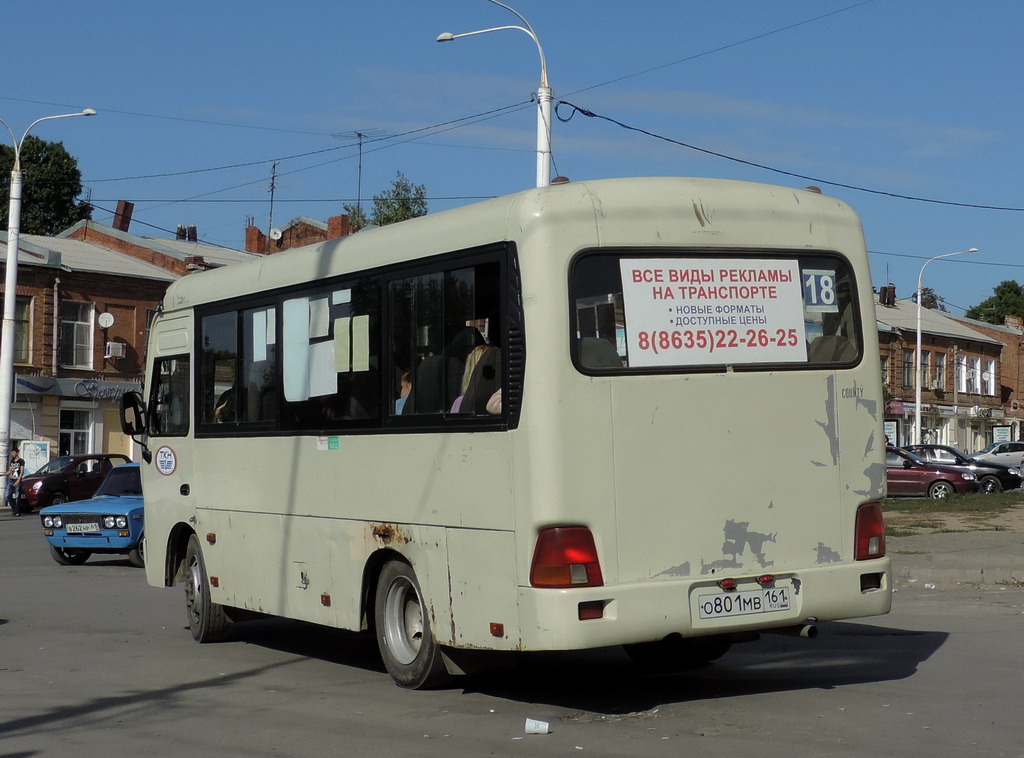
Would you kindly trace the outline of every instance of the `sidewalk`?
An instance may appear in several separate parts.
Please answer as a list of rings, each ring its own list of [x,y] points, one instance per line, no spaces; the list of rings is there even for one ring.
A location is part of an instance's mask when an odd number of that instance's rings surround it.
[[[894,585],[897,589],[903,587],[933,585],[937,588],[959,584],[994,585],[1024,585],[1024,533],[1013,531],[972,531],[961,533],[941,533],[887,538],[887,553],[891,559]]]
[[[920,527],[922,521],[932,522],[920,533],[909,536],[887,538],[887,553],[891,560],[895,587],[952,586],[959,584],[1024,586],[1024,505],[1019,505],[1002,512],[978,513],[949,512],[924,514],[885,513],[887,523],[898,529],[914,525]]]

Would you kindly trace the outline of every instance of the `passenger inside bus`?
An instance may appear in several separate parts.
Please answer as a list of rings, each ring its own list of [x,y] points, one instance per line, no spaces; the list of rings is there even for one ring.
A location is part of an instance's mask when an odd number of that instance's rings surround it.
[[[487,345],[479,354],[474,366],[461,403],[460,411],[464,413],[471,413],[475,415],[487,415],[487,402],[501,386],[501,351],[492,345]]]
[[[474,348],[467,358],[464,369],[459,395],[452,404],[449,413],[470,412],[471,408],[467,407],[463,412],[462,407],[468,391],[470,390],[476,375],[475,369],[486,354],[497,349],[493,345],[485,344]]]

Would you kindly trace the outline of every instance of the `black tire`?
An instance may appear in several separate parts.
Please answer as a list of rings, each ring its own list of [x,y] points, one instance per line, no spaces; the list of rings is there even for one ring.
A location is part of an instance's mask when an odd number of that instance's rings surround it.
[[[928,489],[928,497],[935,499],[947,498],[956,494],[955,488],[950,482],[943,480],[939,480],[932,483]]]
[[[446,670],[439,646],[432,634],[424,600],[414,572],[408,564],[400,561],[391,561],[384,566],[378,581],[375,603],[375,622],[377,641],[384,664],[392,679],[401,687],[411,689],[426,689],[440,687],[450,682],[452,677]]]
[[[66,494],[58,492],[52,495],[49,500],[48,505],[59,505],[68,502],[68,498]]]
[[[187,619],[189,627],[195,640],[201,643],[219,642],[226,639],[229,621],[221,605],[212,602],[209,590],[209,578],[206,570],[198,537],[194,534],[189,537],[185,558],[185,592]]]
[[[983,476],[979,483],[980,492],[984,494],[996,494],[1001,492],[1003,488],[999,479],[993,475],[986,476]]]
[[[139,568],[145,568],[145,560],[144,556],[145,544],[145,535],[143,534],[136,546],[128,552],[127,557],[132,566]]]
[[[723,656],[731,647],[731,642],[717,637],[705,637],[686,639],[675,635],[658,641],[625,645],[624,650],[634,663],[646,671],[654,673],[684,671],[701,667]]]
[[[92,554],[88,551],[75,549],[66,549],[60,548],[50,545],[50,551],[51,555],[56,562],[61,565],[80,565],[86,562]]]

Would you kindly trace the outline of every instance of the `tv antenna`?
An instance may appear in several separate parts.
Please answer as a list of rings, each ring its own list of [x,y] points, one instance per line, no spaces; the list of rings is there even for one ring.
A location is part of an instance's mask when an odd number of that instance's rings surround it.
[[[337,139],[357,139],[358,143],[358,163],[357,186],[357,208],[362,212],[361,203],[361,185],[363,142],[366,138],[374,139],[381,137],[386,134],[386,130],[375,128],[366,128],[368,129],[355,130],[347,132],[333,134],[332,136]]]
[[[273,223],[273,216],[274,198],[276,187],[276,171],[278,162],[274,161],[272,164],[270,186],[270,199],[268,219],[268,236],[274,238],[272,234],[274,230]]]

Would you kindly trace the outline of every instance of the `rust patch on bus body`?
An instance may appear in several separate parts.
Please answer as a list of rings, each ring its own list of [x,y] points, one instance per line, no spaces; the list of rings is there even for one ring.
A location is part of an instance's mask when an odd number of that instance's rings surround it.
[[[402,532],[400,527],[389,524],[379,524],[372,527],[371,531],[374,538],[378,540],[383,545],[387,545],[399,543],[406,544],[412,540]]]

